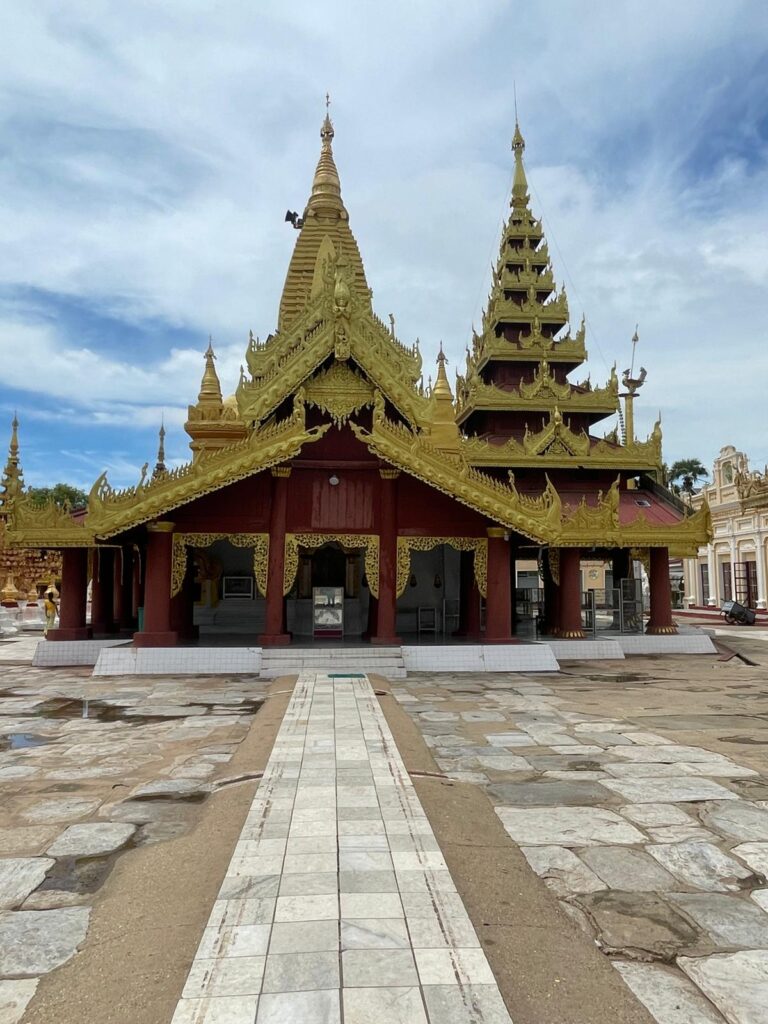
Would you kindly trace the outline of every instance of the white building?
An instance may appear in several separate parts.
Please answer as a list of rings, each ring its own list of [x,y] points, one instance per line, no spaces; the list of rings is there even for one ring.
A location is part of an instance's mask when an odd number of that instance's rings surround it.
[[[684,562],[686,604],[699,607],[720,607],[724,601],[734,599],[750,608],[765,609],[767,605],[766,581],[768,576],[768,480],[765,475],[749,471],[748,456],[731,445],[722,448],[714,463],[711,481],[692,497],[692,506],[699,508],[705,496],[711,509],[714,536],[711,544],[699,550],[697,559],[687,558]]]

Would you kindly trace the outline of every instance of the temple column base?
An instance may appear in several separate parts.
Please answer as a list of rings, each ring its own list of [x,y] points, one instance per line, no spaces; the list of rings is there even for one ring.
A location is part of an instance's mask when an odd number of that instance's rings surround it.
[[[165,631],[161,632],[138,632],[134,634],[133,639],[134,646],[139,647],[170,647],[178,645],[179,636],[176,631]]]
[[[508,645],[517,644],[521,642],[516,636],[510,634],[508,637],[498,637],[498,636],[480,639],[480,642],[490,645],[500,645],[498,644]]]
[[[370,643],[375,646],[397,646],[402,644],[402,638],[395,636],[388,637],[382,636],[375,636],[370,638]]]
[[[110,638],[119,636],[120,632],[117,628],[115,624],[99,623],[92,623],[91,630],[93,637],[97,635],[103,638]]]
[[[290,644],[292,638],[291,634],[286,633],[282,634],[263,634],[258,636],[258,643],[263,647],[282,646],[286,646]]]
[[[587,635],[582,629],[572,629],[570,630],[559,630],[555,635],[557,639],[566,640],[575,640],[586,639]]]
[[[645,631],[646,635],[674,635],[678,634],[678,628],[674,625],[653,625],[649,623]]]
[[[82,641],[92,639],[92,633],[90,627],[60,627],[48,630],[45,639],[49,641],[63,642],[70,641]]]

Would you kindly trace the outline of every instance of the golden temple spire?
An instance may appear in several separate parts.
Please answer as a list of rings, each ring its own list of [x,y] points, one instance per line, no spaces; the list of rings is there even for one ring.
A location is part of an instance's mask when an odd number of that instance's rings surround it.
[[[452,402],[453,398],[445,367],[447,360],[443,350],[442,343],[440,341],[440,348],[437,358],[438,370],[433,392],[436,395],[441,398],[448,397]]]
[[[314,176],[311,193],[307,208],[309,210],[324,207],[333,207],[342,211],[340,180],[333,156],[332,143],[335,133],[329,114],[330,97],[326,93],[326,114],[320,131],[321,143],[321,153]]]
[[[165,451],[164,442],[166,434],[163,420],[161,420],[161,425],[159,431],[159,439],[157,457],[157,461],[153,471],[153,479],[163,475],[167,472],[167,468],[165,464]]]
[[[442,450],[455,452],[459,451],[459,433],[456,421],[456,413],[452,392],[446,371],[447,360],[441,342],[437,360],[438,368],[435,383],[430,389],[430,441],[436,447]]]
[[[519,123],[516,116],[514,133],[512,143],[512,150],[514,154],[515,164],[511,203],[513,210],[524,210],[528,205],[530,198],[528,191],[527,180],[523,163],[523,156],[525,148],[525,142],[519,127]]]
[[[16,412],[14,413],[8,456],[0,481],[0,507],[6,504],[21,492],[23,485],[23,472],[20,464],[18,434],[19,423]]]
[[[198,397],[198,402],[206,404],[222,404],[222,393],[219,379],[215,368],[214,361],[216,358],[212,346],[212,339],[209,335],[209,344],[205,354],[206,364],[201,383],[201,388]]]
[[[321,151],[315,172],[310,195],[300,222],[295,224],[300,229],[288,269],[279,308],[278,333],[286,329],[317,295],[324,282],[323,272],[327,259],[335,255],[345,257],[351,277],[350,287],[362,303],[370,307],[370,294],[360,253],[349,226],[349,216],[342,200],[340,181],[334,158],[332,146],[335,131],[327,108],[320,132],[321,140]]]

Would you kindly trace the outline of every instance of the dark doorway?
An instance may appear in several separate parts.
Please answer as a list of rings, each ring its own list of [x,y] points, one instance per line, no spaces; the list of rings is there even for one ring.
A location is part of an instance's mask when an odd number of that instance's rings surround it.
[[[346,589],[347,583],[347,556],[341,548],[334,544],[328,544],[320,548],[312,554],[311,567],[311,587],[342,587]]]

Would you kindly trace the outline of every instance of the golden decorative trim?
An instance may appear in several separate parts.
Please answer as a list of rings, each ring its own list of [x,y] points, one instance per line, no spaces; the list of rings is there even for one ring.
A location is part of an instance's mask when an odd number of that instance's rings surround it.
[[[396,596],[400,597],[406,590],[411,573],[411,552],[415,550],[428,551],[443,544],[447,544],[456,550],[474,552],[474,567],[475,579],[481,596],[485,597],[487,592],[487,560],[488,546],[487,539],[482,537],[461,537],[443,536],[435,537],[413,536],[397,536],[397,557]]]
[[[364,407],[373,403],[374,391],[370,383],[353,371],[346,363],[334,362],[329,369],[320,374],[307,384],[306,391],[307,401],[329,415],[336,426],[340,427],[350,416]]]
[[[495,527],[490,527],[486,529],[486,533],[489,538],[503,539],[508,532],[503,529],[505,528]]]
[[[98,537],[110,537],[164,514],[179,506],[245,478],[285,462],[297,454],[306,443],[317,441],[330,428],[330,424],[306,429],[303,394],[299,391],[294,399],[293,415],[281,422],[254,431],[243,441],[205,454],[196,460],[151,480],[146,480],[146,467],[139,482],[135,487],[117,491],[111,488],[103,473],[91,489],[86,526]]]
[[[375,406],[372,431],[368,431],[353,422],[351,426],[356,436],[365,443],[373,454],[407,472],[437,490],[447,494],[484,515],[513,529],[538,543],[547,542],[551,529],[547,516],[554,515],[556,524],[560,517],[559,498],[556,510],[550,510],[553,500],[549,489],[542,498],[532,499],[520,495],[508,484],[502,483],[474,469],[462,459],[434,448],[420,435],[414,433],[402,424],[395,424],[384,416],[383,401]]]
[[[398,469],[379,467],[379,474],[382,480],[395,480],[401,475],[401,471]]]
[[[584,639],[586,638],[586,634],[583,630],[579,629],[577,630],[560,630],[557,635],[559,639],[569,640]]]
[[[459,422],[467,418],[471,412],[480,410],[499,411],[534,411],[552,409],[556,406],[562,406],[565,412],[583,412],[610,415],[619,407],[618,380],[614,370],[609,382],[605,387],[582,391],[569,384],[566,391],[558,394],[542,391],[527,397],[522,392],[522,387],[515,389],[506,389],[491,383],[486,383],[476,376],[471,379],[457,378],[456,402]]]
[[[551,546],[548,550],[548,562],[549,572],[555,585],[560,586],[560,550]]]
[[[521,380],[519,386],[520,395],[527,400],[539,397],[551,397],[557,400],[567,399],[571,393],[571,385],[566,381],[558,382],[547,359],[542,359],[534,372],[533,381],[529,382]]]
[[[291,466],[274,466],[270,471],[272,476],[275,478],[289,478],[291,474],[292,468]]]
[[[266,597],[267,591],[268,571],[270,540],[269,534],[265,533],[252,534],[254,540],[253,549],[253,565],[254,575],[257,587],[262,596]]]
[[[266,598],[269,546],[269,535],[265,533],[233,533],[194,532],[190,533],[176,533],[173,537],[172,571],[171,578],[171,597],[176,596],[182,590],[187,569],[187,547],[207,548],[217,541],[226,540],[236,547],[247,548],[252,547],[254,551],[253,570],[258,590]]]
[[[369,591],[372,597],[377,598],[379,593],[379,536],[372,534],[324,534],[304,533],[290,534],[286,533],[285,538],[284,575],[284,595],[288,594],[292,588],[297,574],[299,561],[299,548],[303,547],[315,549],[327,543],[339,543],[344,550],[356,550],[361,548],[365,549],[364,564]]]
[[[665,626],[653,626],[649,625],[646,629],[646,634],[651,635],[675,635],[678,633],[678,629],[675,625]]]

